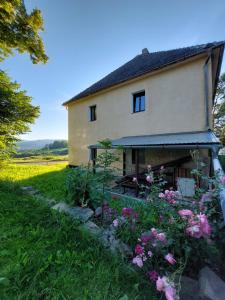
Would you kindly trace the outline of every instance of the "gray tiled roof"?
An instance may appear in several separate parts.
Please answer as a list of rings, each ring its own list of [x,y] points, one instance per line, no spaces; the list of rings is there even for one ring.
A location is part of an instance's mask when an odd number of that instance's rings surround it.
[[[201,54],[207,51],[212,48],[224,45],[224,42],[215,42],[211,43],[205,44],[166,51],[155,52],[153,53],[148,53],[148,51],[144,51],[142,54],[138,55],[131,60],[109,74],[91,86],[75,96],[63,104],[65,105],[72,101],[91,95],[102,90],[132,79],[140,76],[150,72],[164,67],[177,62],[184,60],[193,56]]]
[[[117,147],[115,146],[132,147],[154,147],[158,146],[161,147],[165,146],[188,145],[204,146],[215,145],[220,145],[220,142],[213,132],[209,131],[202,132],[198,132],[176,133],[166,134],[135,136],[121,137],[123,138],[112,140],[112,146]],[[92,147],[96,147],[97,145],[93,146]]]

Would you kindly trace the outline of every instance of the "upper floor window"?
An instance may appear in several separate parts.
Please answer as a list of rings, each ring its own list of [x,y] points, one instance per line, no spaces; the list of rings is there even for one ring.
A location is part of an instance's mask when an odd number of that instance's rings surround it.
[[[92,105],[94,106],[90,106],[89,109],[89,117],[90,121],[95,121],[97,119],[96,116],[96,105]]]
[[[145,91],[144,91],[137,93],[133,94],[133,113],[144,111],[145,111]]]

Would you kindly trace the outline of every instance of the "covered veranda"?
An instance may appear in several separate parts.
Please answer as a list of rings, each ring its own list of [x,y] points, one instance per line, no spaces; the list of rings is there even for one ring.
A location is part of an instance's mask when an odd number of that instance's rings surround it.
[[[121,170],[120,179],[116,182],[124,189],[135,189],[138,195],[138,189],[137,184],[133,181],[133,177],[137,178],[138,182],[142,183],[146,183],[146,178],[147,166],[151,165],[152,170],[155,174],[159,173],[161,165],[163,165],[168,188],[169,187],[177,188],[177,182],[179,179],[192,178],[191,170],[196,167],[191,154],[191,150],[199,150],[200,159],[206,164],[204,171],[207,175],[212,174],[212,157],[216,157],[221,145],[219,140],[212,131],[202,131],[200,132],[194,132],[178,133],[123,137],[118,139],[112,140],[112,149],[115,149],[119,147],[123,149],[122,161],[120,163]],[[89,146],[90,150],[91,148],[93,165],[94,166],[97,153],[101,148],[99,144]]]

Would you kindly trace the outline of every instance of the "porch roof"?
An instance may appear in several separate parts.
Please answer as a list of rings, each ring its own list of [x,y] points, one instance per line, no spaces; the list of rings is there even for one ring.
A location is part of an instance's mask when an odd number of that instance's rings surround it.
[[[165,134],[134,136],[123,137],[118,139],[112,140],[112,148],[120,146],[126,148],[181,148],[185,149],[190,148],[211,148],[213,145],[218,147],[222,146],[219,140],[212,131],[202,131],[200,132],[195,132],[177,133]],[[101,148],[100,145],[91,145],[90,148]]]

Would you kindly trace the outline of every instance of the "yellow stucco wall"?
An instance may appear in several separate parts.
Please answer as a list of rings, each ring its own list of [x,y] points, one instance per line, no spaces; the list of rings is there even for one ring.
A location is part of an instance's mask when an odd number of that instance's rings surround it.
[[[69,164],[79,165],[88,161],[89,157],[88,145],[95,144],[100,140],[107,138],[113,139],[125,136],[145,135],[165,133],[184,132],[205,130],[205,110],[204,87],[204,75],[203,68],[206,58],[206,56],[190,61],[159,72],[153,73],[147,77],[140,79],[84,99],[68,104],[69,139]],[[132,113],[132,94],[145,89],[145,112]],[[89,122],[89,106],[96,104],[97,120],[93,122]]]

